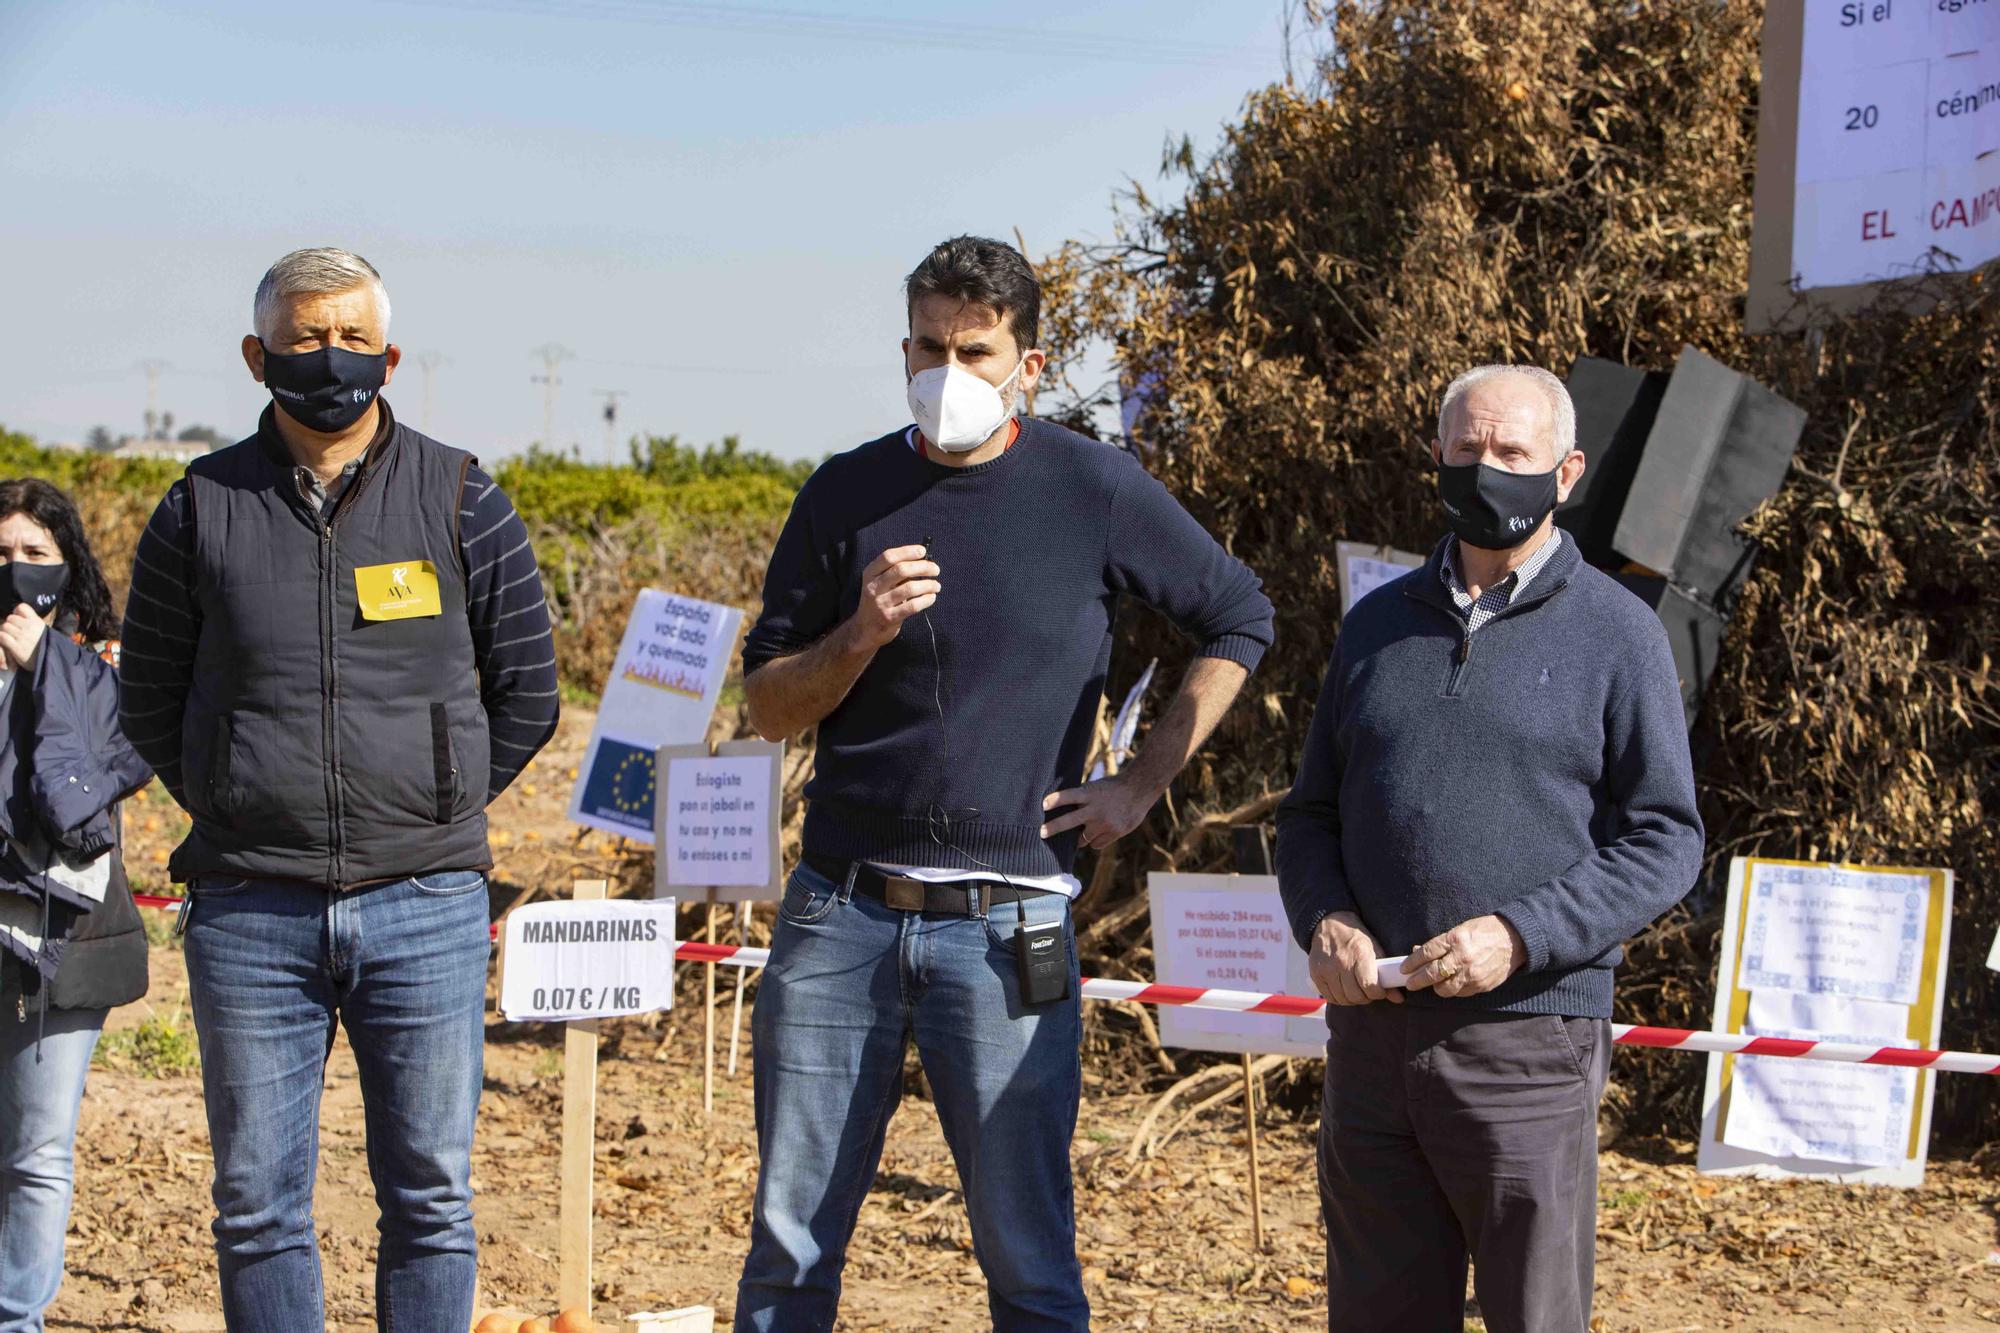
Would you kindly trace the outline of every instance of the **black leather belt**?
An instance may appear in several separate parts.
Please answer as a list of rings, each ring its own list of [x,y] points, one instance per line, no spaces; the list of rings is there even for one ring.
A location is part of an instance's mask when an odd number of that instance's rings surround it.
[[[990,914],[997,907],[1052,895],[1052,891],[1018,888],[996,878],[940,883],[930,883],[884,873],[862,862],[854,871],[854,890],[897,910],[959,915]],[[802,858],[807,867],[838,884],[845,884],[851,863],[809,853]]]

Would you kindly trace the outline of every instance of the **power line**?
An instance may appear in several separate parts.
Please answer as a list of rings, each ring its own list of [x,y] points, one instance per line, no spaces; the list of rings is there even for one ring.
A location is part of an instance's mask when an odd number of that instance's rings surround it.
[[[835,39],[904,47],[992,52],[1017,47],[1024,34],[1017,28],[939,20],[819,12],[764,5],[721,5],[668,0],[435,0],[405,0],[421,7],[559,15],[569,20],[579,17],[810,40]],[[1184,67],[1263,69],[1265,64],[1200,43],[1172,41],[1150,36],[1042,28],[1037,29],[1035,59],[1069,58]]]
[[[426,351],[416,355],[415,359],[423,375],[422,430],[427,436],[432,433],[433,381],[435,370],[448,363],[448,358],[435,351]]]
[[[699,374],[753,376],[792,376],[817,373],[845,375],[880,371],[889,361],[868,365],[776,365],[741,367],[658,363],[583,357],[577,359],[579,365],[645,370],[668,374]]]
[[[542,444],[544,448],[553,451],[558,448],[554,440],[555,407],[557,391],[562,381],[556,370],[563,361],[574,359],[574,353],[559,344],[550,343],[534,350],[533,354],[543,360],[544,374],[531,376],[531,381],[544,384],[544,427]]]
[[[603,418],[605,427],[606,462],[616,463],[616,423],[619,400],[628,395],[626,390],[608,390],[601,389],[592,391],[604,399]]]
[[[161,373],[171,368],[171,363],[161,359],[152,358],[139,361],[138,368],[145,373],[147,381],[147,406],[145,412],[145,438],[153,438],[159,419],[159,382]]]

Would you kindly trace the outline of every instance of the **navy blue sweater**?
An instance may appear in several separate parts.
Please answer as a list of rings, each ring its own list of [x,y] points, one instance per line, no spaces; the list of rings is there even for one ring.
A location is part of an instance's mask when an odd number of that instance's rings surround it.
[[[1251,571],[1231,556],[1128,454],[1043,421],[1025,419],[1014,447],[992,461],[961,469],[925,460],[899,431],[828,460],[799,493],[769,563],[761,616],[745,640],[745,673],[811,646],[857,610],[864,568],[887,549],[928,542],[942,573],[940,599],[876,654],[845,699],[820,725],[803,840],[807,851],[827,857],[1041,875],[1067,873],[1075,857],[1075,830],[1045,841],[1039,833],[1044,795],[1080,781],[1104,684],[1118,599],[1127,593],[1159,609],[1201,644],[1201,653],[1254,667],[1272,638],[1272,608]]]
[[[1568,541],[1508,608],[1470,636],[1440,581],[1441,542],[1426,565],[1357,602],[1343,622],[1293,790],[1279,810],[1277,858],[1281,890],[1295,935],[1305,947],[1318,920],[1335,911],[1356,912],[1387,956],[1401,955],[1470,918],[1496,913],[1518,929],[1529,955],[1523,970],[1486,995],[1447,1000],[1413,991],[1412,1002],[1586,1017],[1610,1017],[1613,970],[1622,957],[1622,942],[1686,894],[1698,874],[1703,846],[1677,675],[1664,629],[1649,607],[1581,559]]]

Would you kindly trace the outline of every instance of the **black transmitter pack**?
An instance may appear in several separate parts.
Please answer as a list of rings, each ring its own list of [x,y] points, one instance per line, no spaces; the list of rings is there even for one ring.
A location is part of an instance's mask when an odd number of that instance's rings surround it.
[[[1014,938],[1019,976],[1019,987],[1024,1005],[1035,1006],[1063,1000],[1070,996],[1070,977],[1064,941],[1063,924],[1060,920],[1031,926],[1023,920],[1015,926]]]

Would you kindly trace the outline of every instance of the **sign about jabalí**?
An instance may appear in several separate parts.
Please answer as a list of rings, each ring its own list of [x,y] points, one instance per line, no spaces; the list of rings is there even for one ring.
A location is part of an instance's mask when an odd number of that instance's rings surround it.
[[[704,740],[742,616],[737,609],[648,589],[639,594],[603,693],[596,724],[572,797],[570,817],[577,822],[647,843],[654,841],[656,780],[655,752],[663,745],[695,743]]]

